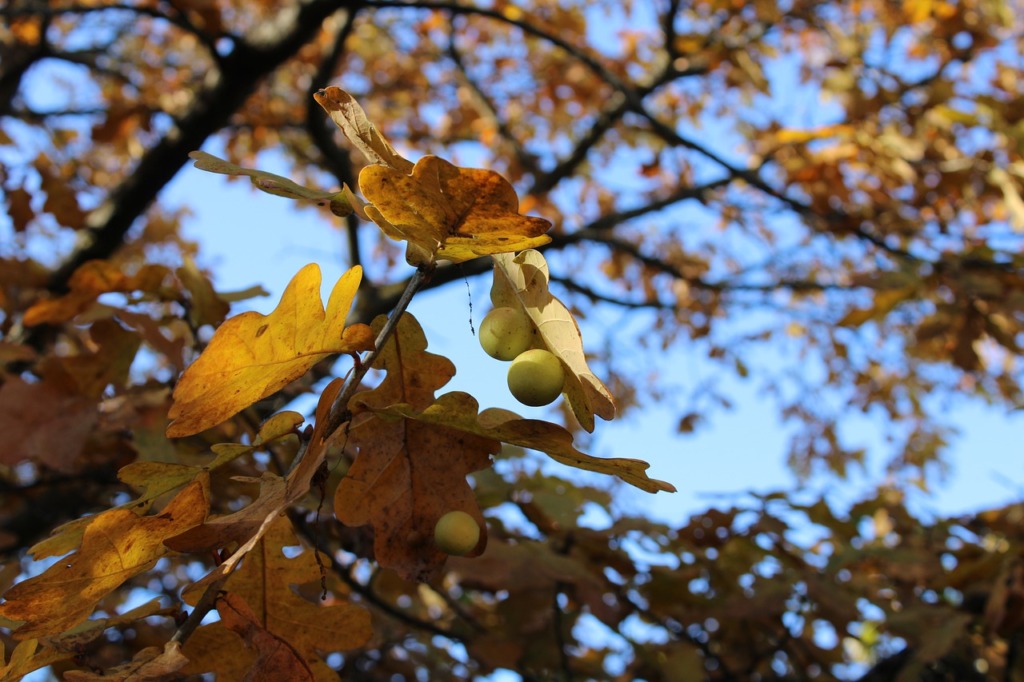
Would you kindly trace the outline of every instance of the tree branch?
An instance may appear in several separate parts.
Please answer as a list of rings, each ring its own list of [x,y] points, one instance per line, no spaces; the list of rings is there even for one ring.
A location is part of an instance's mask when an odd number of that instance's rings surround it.
[[[500,135],[509,142],[518,161],[527,171],[535,175],[539,174],[539,166],[537,157],[529,153],[513,133],[507,122],[500,114],[497,107],[480,86],[469,74],[461,55],[456,47],[455,40],[454,26],[450,21],[449,26],[449,38],[447,48],[447,54],[454,64],[457,71],[474,94],[480,107],[485,110],[496,126]]]
[[[328,557],[332,571],[354,592],[358,594],[370,604],[392,618],[413,628],[456,641],[462,641],[462,637],[430,622],[421,620],[384,600],[368,585],[364,585],[353,576],[349,566],[342,564],[335,556],[333,552],[322,552]],[[317,551],[317,545],[313,530],[302,514],[294,510],[289,510],[288,515],[299,534]]]
[[[145,153],[136,167],[99,207],[88,215],[80,244],[51,276],[48,286],[54,293],[65,293],[70,275],[87,260],[107,258],[118,249],[135,220],[150,206],[160,191],[187,161],[189,152],[200,148],[207,138],[225,125],[266,74],[273,71],[313,37],[327,16],[340,9],[336,0],[313,0],[303,5],[289,25],[280,28],[276,39],[255,45],[239,41],[232,52],[222,60],[220,69],[208,74],[206,84],[191,111],[176,121],[160,141]],[[351,9],[358,6],[354,1],[343,5]]]

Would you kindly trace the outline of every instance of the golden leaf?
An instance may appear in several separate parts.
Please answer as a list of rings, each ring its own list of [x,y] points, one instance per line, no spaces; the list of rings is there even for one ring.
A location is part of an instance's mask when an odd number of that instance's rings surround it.
[[[184,373],[174,391],[169,416],[172,420],[166,431],[168,437],[180,437],[194,434],[221,423],[249,405],[275,392],[302,375],[317,362],[331,354],[360,351],[372,348],[373,338],[368,326],[359,324],[346,328],[344,323],[361,278],[361,267],[352,268],[339,279],[332,292],[325,312],[320,296],[321,275],[318,265],[309,264],[297,273],[287,287],[278,306],[267,316],[254,312],[247,312],[230,319],[218,328],[205,351]]]
[[[41,574],[17,584],[5,593],[5,602],[0,607],[0,616],[24,622],[15,632],[17,639],[28,639],[62,632],[88,617],[98,601],[134,576],[152,568],[160,557],[168,552],[163,540],[202,522],[208,511],[206,481],[197,480],[180,492],[157,516],[141,516],[124,509],[110,510],[97,515],[84,532],[81,548],[75,553],[59,561]]]
[[[461,168],[435,156],[427,156],[418,161],[410,175],[383,165],[366,166],[359,175],[359,188],[371,203],[364,210],[390,238],[408,240],[410,245],[406,260],[416,265],[438,259],[459,262],[485,255],[515,251],[540,246],[551,241],[545,234],[550,227],[548,220],[520,215],[518,196],[510,183],[495,171]]]

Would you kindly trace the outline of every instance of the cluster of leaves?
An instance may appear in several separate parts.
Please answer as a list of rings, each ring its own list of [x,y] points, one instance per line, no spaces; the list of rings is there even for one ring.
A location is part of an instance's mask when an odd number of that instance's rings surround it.
[[[307,0],[283,12],[281,3],[249,0],[13,1],[0,9],[0,185],[14,238],[0,250],[0,677],[14,678],[47,665],[65,679],[168,679],[211,672],[242,680],[251,669],[279,678],[472,676],[510,668],[526,677],[977,679],[1020,676],[1021,511],[1014,507],[952,520],[914,519],[896,488],[841,513],[787,494],[662,524],[614,507],[609,492],[536,466],[518,447],[547,452],[558,463],[611,475],[649,492],[668,489],[637,460],[591,458],[574,445],[574,430],[644,406],[652,397],[678,412],[680,432],[706,424],[716,405],[728,404],[716,378],[723,373],[756,377],[796,426],[790,452],[796,470],[805,476],[822,466],[840,475],[866,456],[841,425],[851,411],[881,415],[890,449],[889,470],[917,483],[941,456],[951,430],[935,397],[969,394],[1005,407],[1021,405],[1021,328],[1024,327],[1024,263],[1018,233],[1024,220],[1018,17],[1004,0],[861,2]],[[179,233],[188,207],[174,207],[160,193],[191,153],[216,134],[227,159],[193,152],[194,163],[343,220],[351,267],[336,284],[325,309],[314,265],[293,278],[274,313],[228,316],[230,305],[260,291],[216,292],[195,245]],[[404,308],[417,290],[493,275],[492,302],[523,308],[567,369],[564,426],[485,408],[465,392],[438,393],[455,372],[449,360],[430,352],[422,328]],[[435,518],[461,508],[487,527],[472,557],[446,560],[429,542]],[[575,318],[620,310],[637,324],[611,325],[585,357]],[[687,377],[684,390],[658,350],[684,347],[708,375]],[[272,149],[290,166],[286,177],[252,169]],[[288,407],[296,396],[320,394],[311,422]],[[501,172],[462,168],[457,161],[468,147],[472,162]],[[396,149],[436,151],[412,164]]]
[[[215,459],[204,465],[125,466],[119,474],[146,492],[126,505],[65,524],[31,551],[36,559],[72,552],[49,569],[7,590],[0,617],[15,625],[14,637],[32,642],[67,631],[91,615],[99,601],[169,553],[215,552],[221,558],[216,569],[184,590],[185,600],[203,600],[162,650],[140,652],[126,669],[128,676],[160,677],[183,670],[208,671],[216,654],[194,656],[179,649],[214,604],[222,621],[203,630],[208,638],[232,631],[257,653],[250,667],[282,679],[322,678],[329,671],[317,652],[345,650],[365,644],[371,635],[367,612],[349,604],[335,606],[324,617],[310,604],[271,594],[302,574],[278,565],[293,530],[279,516],[309,493],[317,478],[320,494],[327,494],[328,454],[354,459],[334,493],[334,515],[349,527],[372,527],[374,561],[408,580],[424,582],[438,575],[448,555],[433,544],[434,526],[447,511],[464,511],[486,527],[466,475],[488,467],[502,443],[541,450],[563,463],[615,475],[649,492],[675,490],[670,484],[647,478],[645,461],[594,458],[574,448],[572,433],[553,423],[524,419],[506,410],[479,410],[474,397],[461,391],[434,396],[456,371],[449,359],[428,352],[422,329],[406,307],[439,258],[454,262],[546,244],[547,221],[520,215],[515,190],[494,171],[463,169],[430,155],[414,165],[397,154],[348,94],[335,87],[317,92],[317,100],[372,163],[360,173],[359,188],[369,201],[361,200],[348,188],[329,196],[258,170],[242,169],[199,152],[193,155],[206,170],[247,175],[263,191],[328,205],[335,214],[371,217],[390,238],[408,240],[407,260],[419,270],[391,315],[367,324],[345,324],[363,274],[358,265],[339,277],[325,308],[320,299],[320,270],[314,263],[297,273],[270,315],[246,312],[221,323],[201,354],[183,373],[173,392],[166,435],[176,439],[206,432],[299,379],[326,357],[351,353],[357,365],[347,377],[329,382],[320,396],[313,427],[302,430],[303,415],[285,410],[264,421],[252,445],[214,444]],[[585,428],[593,431],[595,410],[608,420],[615,414],[609,392],[586,365],[578,327],[566,308],[548,292],[544,258],[529,250],[496,263],[496,301],[513,302],[534,318],[550,348],[563,355],[570,379],[566,397]],[[93,260],[74,272],[67,295],[36,303],[24,313],[25,326],[67,322],[92,309],[101,294],[129,291],[159,292],[169,272],[151,265],[128,277]],[[253,501],[236,512],[209,517],[210,476],[229,462],[291,435],[301,443],[287,475],[266,472],[257,480]],[[16,378],[3,386],[7,398],[39,402],[30,385]],[[57,464],[29,432],[29,451],[15,453],[12,463],[27,459]],[[139,341],[129,350],[109,342],[121,360],[115,368],[123,380]],[[23,665],[28,670],[52,663],[54,653],[45,647]],[[385,372],[383,382],[371,389],[361,384],[369,368]],[[14,413],[8,417],[23,429],[38,429],[30,414]],[[157,498],[180,489],[155,515],[143,514]],[[318,624],[293,636],[286,625],[307,620]],[[121,330],[117,310],[97,330]],[[87,433],[93,422],[72,411],[74,426]],[[234,571],[258,546],[262,560],[245,560],[242,571]],[[484,531],[472,555],[481,555],[487,543]],[[111,380],[90,375],[101,392]],[[256,615],[250,603],[269,609]],[[288,614],[283,622],[269,608]],[[270,585],[267,573],[280,577]]]

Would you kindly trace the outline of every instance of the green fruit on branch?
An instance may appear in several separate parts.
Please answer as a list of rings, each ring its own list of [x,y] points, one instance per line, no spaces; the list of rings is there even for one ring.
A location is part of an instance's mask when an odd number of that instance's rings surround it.
[[[437,547],[442,551],[450,555],[461,556],[468,554],[477,546],[480,538],[480,528],[475,519],[468,513],[456,510],[448,512],[441,517],[435,525],[434,534],[434,540]]]
[[[528,349],[533,342],[534,328],[527,314],[520,309],[509,307],[500,307],[492,310],[481,323],[479,333],[479,342],[486,353],[495,358],[504,361],[512,360]]]
[[[513,396],[520,402],[529,406],[543,406],[552,402],[562,393],[565,376],[562,364],[558,357],[545,349],[533,349],[524,352],[517,356],[509,368],[507,379],[509,388]]]

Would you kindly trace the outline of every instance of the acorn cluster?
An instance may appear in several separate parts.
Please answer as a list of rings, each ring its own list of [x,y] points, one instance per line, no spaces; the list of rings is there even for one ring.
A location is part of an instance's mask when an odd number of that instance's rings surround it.
[[[509,307],[500,307],[492,310],[482,321],[479,332],[479,341],[484,351],[498,360],[511,362],[507,378],[509,390],[518,401],[529,406],[543,406],[551,403],[562,393],[565,379],[565,373],[560,358],[544,348],[532,348],[537,333],[528,315],[520,309]]]

